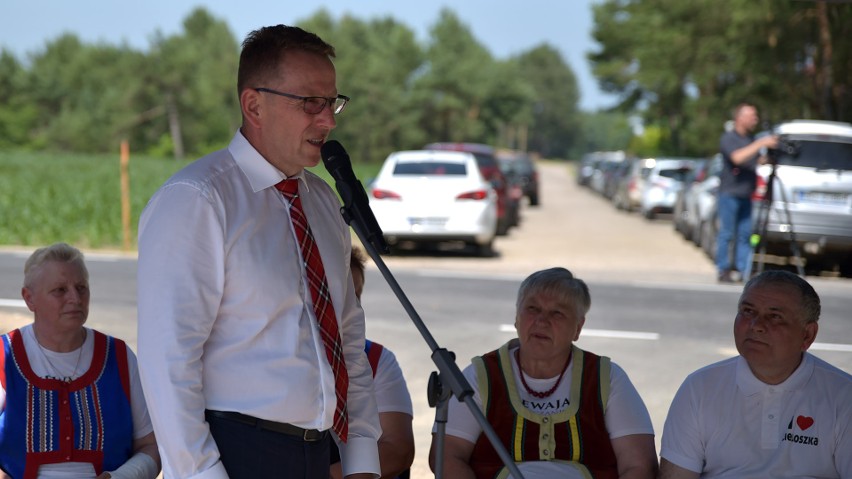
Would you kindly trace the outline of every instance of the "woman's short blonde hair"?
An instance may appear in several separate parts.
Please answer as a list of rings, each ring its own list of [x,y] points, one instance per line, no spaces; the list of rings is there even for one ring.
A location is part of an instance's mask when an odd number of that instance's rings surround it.
[[[521,283],[518,294],[515,308],[519,308],[528,295],[545,292],[553,294],[571,302],[577,306],[579,316],[584,318],[591,306],[591,300],[589,290],[585,282],[575,276],[567,269],[560,267],[556,267],[534,272]]]
[[[31,287],[38,273],[43,265],[48,262],[71,263],[77,264],[81,269],[85,278],[88,282],[88,271],[85,264],[83,253],[75,247],[63,242],[59,242],[46,247],[40,248],[34,251],[27,260],[24,267],[24,287]]]

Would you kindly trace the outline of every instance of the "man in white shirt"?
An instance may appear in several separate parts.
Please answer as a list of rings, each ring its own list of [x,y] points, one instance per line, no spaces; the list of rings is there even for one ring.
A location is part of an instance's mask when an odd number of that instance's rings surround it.
[[[165,478],[283,477],[325,478],[328,473],[328,456],[332,438],[340,447],[345,478],[374,478],[380,473],[376,441],[381,434],[372,388],[371,372],[364,350],[364,316],[356,298],[349,267],[351,244],[349,228],[339,213],[340,203],[330,186],[305,168],[319,164],[320,151],[348,98],[337,93],[333,48],[316,36],[298,28],[280,25],[252,31],[243,43],[238,76],[238,89],[243,121],[229,146],[194,162],[168,180],[151,199],[140,219],[138,282],[140,371],[155,430],[161,441]]]
[[[665,423],[661,451],[661,478],[736,477],[796,477],[847,478],[852,474],[852,376],[806,352],[816,338],[821,301],[814,289],[803,279],[786,271],[767,271],[751,279],[746,285],[741,296],[734,326],[734,336],[739,356],[704,367],[688,376],[674,398]]]

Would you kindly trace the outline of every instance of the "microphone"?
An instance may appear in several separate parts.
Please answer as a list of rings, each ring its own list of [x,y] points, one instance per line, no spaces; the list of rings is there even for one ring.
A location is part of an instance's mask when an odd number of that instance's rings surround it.
[[[321,148],[321,155],[323,163],[326,169],[334,179],[336,188],[343,201],[341,212],[348,225],[354,220],[363,230],[366,239],[379,253],[389,253],[389,248],[384,238],[383,233],[369,205],[369,200],[365,190],[354,174],[349,156],[339,141],[332,140],[324,143]]]

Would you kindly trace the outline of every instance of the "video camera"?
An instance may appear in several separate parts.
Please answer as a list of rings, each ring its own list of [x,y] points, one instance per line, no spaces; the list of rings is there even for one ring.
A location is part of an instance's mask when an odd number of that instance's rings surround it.
[[[799,141],[790,139],[787,135],[779,135],[778,145],[774,148],[768,149],[767,156],[770,164],[777,164],[779,159],[784,156],[792,158],[798,157],[801,150],[801,145]]]

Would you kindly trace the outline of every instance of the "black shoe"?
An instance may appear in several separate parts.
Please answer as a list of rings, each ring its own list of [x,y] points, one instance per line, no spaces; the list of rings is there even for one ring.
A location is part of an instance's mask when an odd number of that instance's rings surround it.
[[[717,279],[718,282],[721,283],[731,284],[736,283],[736,281],[732,275],[731,271],[727,270],[718,274]]]

